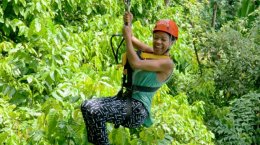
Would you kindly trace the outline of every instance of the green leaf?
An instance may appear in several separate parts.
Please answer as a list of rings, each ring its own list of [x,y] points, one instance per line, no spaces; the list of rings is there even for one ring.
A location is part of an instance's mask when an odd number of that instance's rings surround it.
[[[23,7],[26,7],[26,3],[27,5],[26,0],[19,0],[20,2],[21,4],[22,2]]]
[[[138,11],[141,15],[143,12],[143,8],[141,3],[138,7]]]
[[[13,7],[13,9],[16,15],[20,14],[19,13],[19,8],[18,4],[14,4]]]
[[[54,71],[50,71],[49,75],[52,80],[55,81],[56,80],[55,69]]]
[[[61,102],[63,101],[62,97],[61,96],[56,93],[58,92],[53,92],[51,93],[52,97],[53,97],[57,100]]]
[[[42,7],[40,2],[37,2],[36,5],[36,9],[38,12],[42,12]]]
[[[16,30],[16,27],[23,26],[24,26],[24,23],[22,21],[18,19],[13,19],[15,20],[12,20],[10,25],[15,33]]]
[[[24,22],[18,19],[14,19],[13,18],[12,23],[14,26],[19,26],[17,27],[21,26],[24,26],[26,24],[22,23]]]
[[[88,7],[87,10],[87,15],[90,15],[92,11],[92,8]]]
[[[0,6],[0,23],[4,23],[4,19],[3,14],[4,16],[3,10]]]
[[[8,139],[8,132],[3,132],[1,133],[0,134],[0,144],[4,144],[4,143],[6,139],[7,137]]]
[[[35,26],[35,31],[38,32],[42,31],[41,30],[41,24],[39,19],[35,19],[35,24],[34,28]]]
[[[158,137],[160,138],[158,139],[164,139],[165,135],[164,131],[162,129],[158,129],[156,132]]]
[[[27,79],[27,81],[29,84],[32,83],[34,78],[32,76],[28,76]]]
[[[48,114],[47,116],[48,130],[48,136],[50,139],[53,138],[52,135],[54,132],[57,126],[56,127],[58,120],[58,115],[56,110],[54,109],[50,109]]]
[[[113,129],[113,130],[109,136],[112,140],[112,143],[115,144],[126,144],[130,141],[129,140],[130,135],[128,131],[121,127],[117,129]]]
[[[32,135],[32,138],[34,142],[38,142],[42,140],[44,137],[44,132],[40,130],[39,131],[35,131]]]
[[[7,6],[7,5],[10,0],[2,0],[2,7],[0,7],[4,9],[2,10],[5,10]]]

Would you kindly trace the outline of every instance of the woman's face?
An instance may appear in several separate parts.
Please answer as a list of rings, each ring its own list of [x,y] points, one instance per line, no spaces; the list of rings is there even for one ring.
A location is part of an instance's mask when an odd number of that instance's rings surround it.
[[[154,54],[159,55],[163,55],[171,45],[172,43],[171,38],[170,40],[170,35],[164,32],[160,31],[157,31],[153,33],[153,46]]]

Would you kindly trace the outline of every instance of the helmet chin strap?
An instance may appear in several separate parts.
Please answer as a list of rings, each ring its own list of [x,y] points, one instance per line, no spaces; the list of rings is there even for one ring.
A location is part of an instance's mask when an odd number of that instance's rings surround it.
[[[164,55],[169,52],[171,46],[171,44],[163,54]],[[170,42],[172,40],[172,36],[170,34]]]
[[[171,46],[171,44],[163,54],[164,55],[169,52]],[[170,40],[169,41],[171,42],[173,37],[171,37],[173,36],[169,34],[169,38]]]

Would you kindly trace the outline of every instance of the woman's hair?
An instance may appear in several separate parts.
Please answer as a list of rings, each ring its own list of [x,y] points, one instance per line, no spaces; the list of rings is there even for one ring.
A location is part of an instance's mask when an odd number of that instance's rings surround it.
[[[176,42],[176,38],[170,34],[168,32],[167,34],[169,35],[170,41],[174,42],[175,40]]]

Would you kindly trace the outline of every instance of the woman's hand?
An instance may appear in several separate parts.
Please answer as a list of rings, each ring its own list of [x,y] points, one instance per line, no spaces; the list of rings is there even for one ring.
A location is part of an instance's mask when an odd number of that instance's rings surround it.
[[[131,26],[133,18],[133,16],[131,12],[125,12],[124,17],[124,24],[127,25]]]

